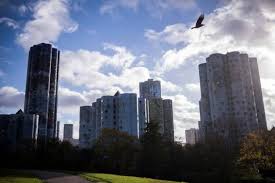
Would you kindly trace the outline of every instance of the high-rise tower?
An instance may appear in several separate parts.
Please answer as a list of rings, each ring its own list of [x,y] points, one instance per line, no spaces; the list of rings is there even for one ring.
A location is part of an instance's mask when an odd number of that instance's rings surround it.
[[[161,96],[161,85],[160,81],[155,81],[152,79],[148,79],[148,80],[144,82],[140,82],[139,87],[140,92],[140,96],[138,100],[139,118],[139,136],[142,136],[147,125],[147,123],[154,122],[159,124],[159,132],[165,136],[168,139],[172,141],[174,140],[173,112],[172,101],[173,100],[162,99]]]
[[[133,136],[138,136],[137,110],[137,97],[135,93],[122,93],[116,92],[115,96],[103,96],[92,103],[92,106],[80,106],[80,124],[79,133],[80,147],[91,147],[95,141],[101,134],[102,129],[106,128],[110,129],[114,129],[125,132]]]
[[[29,53],[28,66],[26,86],[24,112],[30,114],[38,114],[39,116],[38,135],[40,139],[53,138],[55,137],[57,105],[58,86],[59,64],[60,52],[50,44],[40,43],[42,44],[35,45],[31,47]]]
[[[161,86],[160,81],[155,81],[152,79],[148,79],[147,81],[141,82],[139,84],[140,98],[144,98],[148,99],[153,98],[161,98]]]
[[[248,133],[259,130],[267,130],[266,121],[259,74],[257,62],[256,58],[249,58],[247,54],[241,54],[238,52],[232,52],[225,55],[221,54],[213,54],[206,58],[207,62],[199,65],[201,91],[200,110],[201,121],[199,123],[200,136],[203,140],[207,137],[216,136],[223,137],[230,143],[234,143],[239,142],[240,139]]]

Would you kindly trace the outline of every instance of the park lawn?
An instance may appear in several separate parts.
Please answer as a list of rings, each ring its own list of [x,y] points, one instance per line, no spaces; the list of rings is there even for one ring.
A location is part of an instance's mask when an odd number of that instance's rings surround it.
[[[21,172],[22,171],[10,170],[6,170],[0,169],[0,183],[42,183],[42,181],[29,174]]]
[[[7,176],[5,177],[0,177],[0,183],[42,183],[42,181],[36,178],[24,177],[17,177],[11,176]]]
[[[90,181],[97,183],[178,183],[174,181],[172,181],[161,180],[155,179],[145,178],[129,176],[124,176],[108,174],[98,173],[83,173],[80,175]]]

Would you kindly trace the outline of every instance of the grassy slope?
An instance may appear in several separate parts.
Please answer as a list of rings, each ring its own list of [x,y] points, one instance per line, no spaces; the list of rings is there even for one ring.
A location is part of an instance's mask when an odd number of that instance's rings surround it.
[[[42,183],[42,181],[37,178],[36,178],[29,174],[24,173],[20,171],[12,170],[6,170],[0,169],[0,183]]]
[[[95,173],[84,173],[80,175],[82,176],[87,179],[87,180],[92,181],[96,183],[176,183],[178,182],[170,181],[161,180],[145,178],[126,176],[122,176],[109,174]]]
[[[36,178],[24,177],[20,177],[9,176],[5,177],[0,177],[0,183],[41,183],[43,182],[38,179]]]

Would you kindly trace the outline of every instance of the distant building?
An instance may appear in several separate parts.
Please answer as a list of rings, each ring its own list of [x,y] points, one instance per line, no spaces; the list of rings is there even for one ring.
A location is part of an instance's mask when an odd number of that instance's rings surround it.
[[[121,131],[126,132],[130,135],[134,136],[138,136],[137,109],[137,98],[136,94],[132,93],[127,93],[121,94],[118,92],[113,96],[104,96],[96,100],[96,102],[92,103],[92,106],[84,106],[80,107],[80,129],[79,133],[80,135],[79,143],[80,147],[88,147],[92,146],[93,142],[99,137],[103,128],[107,128],[114,129]]]
[[[64,124],[63,139],[63,140],[67,141],[66,140],[70,141],[69,140],[73,139],[73,124]]]
[[[35,141],[37,140],[38,130],[37,131],[39,116],[34,114],[24,114],[22,110],[20,110],[15,114],[1,114],[0,117],[0,144],[1,148],[10,148],[14,149],[16,146],[16,144],[26,141]]]
[[[73,124],[64,124],[63,139],[63,141],[66,141],[70,143],[74,146],[78,146],[79,144],[79,139],[74,139],[73,136]]]
[[[80,118],[79,137],[79,146],[82,147],[90,147],[93,143],[93,142],[96,138],[96,121],[94,120],[96,116],[94,116],[96,108],[95,103],[93,103],[93,106],[81,106],[80,109]]]
[[[141,82],[140,81],[139,86],[140,98],[150,99],[151,98],[161,98],[161,86],[160,81],[155,81],[152,79],[148,79],[147,81]]]
[[[140,90],[140,96],[138,100],[138,104],[139,128],[139,136],[140,138],[143,134],[148,123],[153,122],[155,122],[159,124],[159,132],[173,142],[174,138],[173,112],[172,101],[173,100],[162,99],[161,96],[161,86],[160,81],[155,81],[152,79],[148,79],[148,80],[139,84]]]
[[[42,44],[35,45],[31,47],[29,53],[28,66],[26,87],[25,98],[25,105],[24,110],[26,114],[36,114],[40,115],[39,120],[38,135],[41,140],[46,140],[46,138],[54,138],[56,133],[55,131],[56,127],[57,102],[58,86],[59,62],[60,52],[50,44],[40,43]]]
[[[251,58],[246,54],[241,54],[238,52],[232,52],[225,54],[213,54],[208,57],[205,63],[199,65],[201,93],[200,108],[200,116],[201,120],[199,123],[200,136],[202,141],[209,137],[224,137],[228,142],[233,144],[238,143],[241,138],[250,132],[261,130],[267,130],[265,113],[261,88],[260,78],[258,69],[257,60],[256,58]]]
[[[139,94],[140,96],[138,100],[138,106],[139,126],[139,137],[141,137],[142,136],[147,125],[145,124],[149,123],[151,117],[151,120],[155,121],[159,120],[156,117],[157,114],[152,113],[150,118],[149,111],[149,105],[154,106],[154,103],[156,103],[160,101],[157,99],[161,99],[161,85],[160,81],[156,81],[152,79],[148,79],[147,81],[141,82],[139,84]],[[160,124],[160,128],[163,128],[163,120],[162,117],[160,121],[157,122]],[[155,111],[158,113],[157,109],[151,109],[152,112]],[[153,101],[149,102],[149,99],[156,99]],[[162,109],[162,107],[159,107],[159,109]],[[162,114],[159,116],[162,116],[163,112]],[[163,132],[163,130],[160,131]]]
[[[174,141],[174,130],[173,115],[173,111],[172,100],[168,99],[164,99],[163,102],[163,111],[164,117],[163,115],[164,121],[164,136],[169,139],[173,141]]]
[[[148,111],[149,123],[151,122],[158,123],[159,127],[159,132],[162,134],[164,134],[164,115],[163,106],[163,102],[162,98],[150,98],[152,99],[148,100],[147,107],[148,105]]]
[[[101,119],[102,114],[102,110],[101,106],[102,106],[101,98],[99,98],[96,100],[97,101],[92,104],[93,108],[95,108],[95,112],[96,116],[94,119],[95,119],[96,128],[95,132],[96,130],[95,134],[97,139],[100,136],[102,127],[102,117]]]
[[[185,130],[186,142],[186,144],[190,144],[193,145],[197,143],[198,141],[199,143],[199,130],[197,129],[192,128],[188,130]]]
[[[133,93],[128,93],[120,94],[118,91],[115,96],[115,102],[116,100],[115,107],[117,108],[116,111],[117,116],[114,118],[116,118],[116,122],[117,128],[118,130],[126,132],[130,135],[138,137],[138,131],[137,112],[137,95]]]

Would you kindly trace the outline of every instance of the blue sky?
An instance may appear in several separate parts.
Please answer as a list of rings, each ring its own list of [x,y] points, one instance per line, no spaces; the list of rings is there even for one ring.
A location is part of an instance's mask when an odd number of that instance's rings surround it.
[[[78,126],[79,106],[89,104],[102,95],[113,95],[117,89],[123,92],[138,92],[138,82],[153,78],[162,81],[163,98],[173,98],[176,136],[184,140],[184,130],[196,126],[199,119],[198,103],[200,96],[198,68],[198,64],[204,62],[206,57],[215,52],[224,53],[237,50],[258,58],[262,83],[265,104],[269,127],[275,125],[275,77],[274,70],[275,62],[274,58],[275,42],[275,2],[271,0],[130,0],[44,0],[36,1],[2,0],[0,4],[0,113],[12,113],[23,106],[27,65],[28,50],[31,45],[43,42],[50,42],[61,51],[59,98],[58,118],[63,123],[75,123],[74,136],[78,138]],[[198,30],[189,30],[201,13],[205,13],[205,22],[206,26]]]

